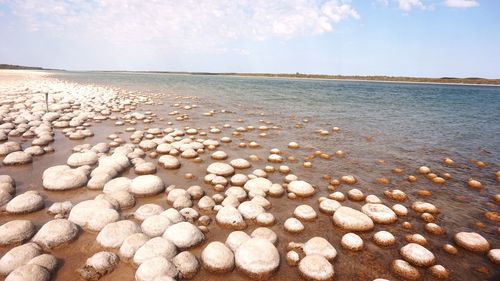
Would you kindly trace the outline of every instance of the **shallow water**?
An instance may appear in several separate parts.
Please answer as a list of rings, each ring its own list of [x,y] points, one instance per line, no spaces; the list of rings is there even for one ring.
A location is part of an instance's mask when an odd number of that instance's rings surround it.
[[[437,261],[450,271],[451,280],[484,280],[500,270],[483,255],[474,254],[461,249],[456,257],[446,254],[440,247],[446,243],[453,243],[453,235],[460,231],[476,231],[485,237],[494,249],[500,247],[498,224],[484,218],[484,211],[500,211],[499,205],[490,197],[498,193],[499,186],[494,173],[500,169],[500,87],[434,85],[255,78],[216,76],[117,73],[55,73],[54,77],[80,83],[112,86],[127,90],[162,94],[163,105],[142,105],[139,110],[149,110],[166,119],[150,124],[137,124],[135,128],[154,127],[171,127],[165,123],[172,120],[174,128],[188,126],[208,131],[210,125],[232,124],[232,129],[223,129],[221,134],[209,134],[212,139],[230,135],[233,140],[231,144],[223,144],[220,149],[228,153],[230,159],[256,154],[262,160],[252,163],[254,168],[262,168],[269,164],[266,160],[270,148],[279,148],[285,157],[294,155],[299,161],[286,163],[299,178],[309,181],[320,189],[312,199],[290,200],[285,197],[269,199],[274,206],[269,210],[277,217],[277,224],[271,227],[278,235],[281,266],[271,280],[299,280],[297,268],[288,266],[285,261],[286,246],[289,241],[304,242],[315,235],[325,237],[332,243],[339,253],[334,262],[336,280],[372,280],[376,278],[398,279],[388,269],[391,261],[400,257],[397,249],[406,244],[403,236],[418,232],[428,239],[430,249],[437,257]],[[440,210],[435,222],[445,229],[445,235],[437,236],[425,233],[423,221],[412,211],[393,225],[376,225],[375,231],[360,234],[366,245],[362,252],[350,252],[340,247],[340,240],[345,231],[333,225],[329,216],[319,212],[316,198],[329,195],[323,175],[337,178],[352,173],[359,180],[355,186],[339,185],[336,190],[346,192],[352,188],[359,188],[366,194],[375,194],[390,206],[398,202],[387,199],[382,193],[386,190],[397,188],[407,193],[409,198],[402,204],[408,207],[413,201],[422,200],[435,204]],[[71,199],[73,203],[97,196],[98,192],[82,189],[61,193],[44,191],[41,187],[41,174],[45,168],[65,162],[73,146],[82,143],[97,143],[105,140],[106,135],[125,129],[114,125],[110,120],[92,126],[96,136],[82,141],[68,141],[58,131],[55,144],[56,152],[35,158],[34,164],[12,168],[0,167],[0,174],[11,174],[17,182],[17,194],[29,189],[41,190],[46,197],[47,208],[53,202]],[[100,249],[95,243],[95,234],[82,232],[77,240],[68,246],[54,250],[54,254],[64,260],[64,265],[58,272],[55,280],[79,280],[73,271],[84,264],[85,259]],[[158,174],[165,182],[183,188],[193,185],[203,186],[209,195],[215,192],[203,181],[206,168],[210,162],[210,152],[200,156],[205,161],[200,164],[182,158],[182,168],[173,171],[158,168]],[[306,229],[302,234],[290,234],[284,231],[283,223],[299,204],[310,204],[318,213],[318,220],[305,223]],[[448,171],[453,177],[443,185],[437,185],[415,172],[422,165],[428,166],[439,175]],[[387,248],[380,248],[371,241],[372,234],[379,230],[389,230],[397,237],[397,244]],[[133,280],[134,269],[132,265],[121,262],[119,268],[100,280]],[[302,167],[302,159],[313,154],[316,149],[331,154],[340,149],[347,154],[342,158],[333,157],[329,160],[312,158],[313,168]],[[180,109],[170,106],[179,102],[199,104],[199,108],[188,110],[189,120],[177,121],[167,113]],[[210,274],[203,270],[193,280],[250,280],[237,271],[222,275]],[[39,227],[51,218],[43,211],[21,216],[8,216],[0,213],[0,223],[16,218],[27,217]],[[267,137],[259,137],[260,130],[253,130],[238,136],[231,135],[235,128],[249,126],[257,127],[263,125],[280,127],[267,132]],[[213,222],[207,235],[207,241],[225,241],[230,230],[222,229]],[[124,218],[142,204],[152,202],[167,207],[166,196],[162,194],[152,198],[140,198],[135,208],[122,212]],[[465,181],[471,176],[483,182],[484,188],[480,191],[468,189]],[[239,142],[257,141],[263,148],[255,149],[238,147]],[[287,143],[294,140],[302,146],[299,150],[287,149]],[[274,172],[269,178],[274,182],[282,182],[284,176]],[[452,168],[442,164],[444,156],[456,161]],[[427,190],[433,192],[431,197],[417,196],[417,190]],[[488,163],[485,168],[479,169],[471,160],[479,160]],[[399,224],[408,220],[414,227],[406,231]],[[385,185],[375,182],[380,176],[389,179],[390,183]],[[433,280],[425,270],[419,269],[423,280]],[[201,113],[218,109],[213,117],[203,117]],[[405,179],[410,174],[417,175],[416,183],[410,183]],[[363,204],[346,200],[343,205],[359,207]],[[329,136],[319,136],[317,129],[329,130]],[[188,171],[196,176],[189,181],[182,177]],[[192,250],[198,257],[206,243]],[[480,273],[475,269],[486,266],[488,273]],[[195,96],[199,99],[183,99],[176,96]],[[249,233],[258,226],[250,225],[245,231]],[[341,127],[338,133],[330,131],[333,126]],[[393,173],[393,168],[402,168],[402,173]],[[0,248],[1,255],[11,248]],[[122,139],[128,139],[128,133],[124,133]],[[485,225],[478,228],[478,221]],[[302,128],[294,128],[298,122]],[[133,172],[124,173],[133,177]]]

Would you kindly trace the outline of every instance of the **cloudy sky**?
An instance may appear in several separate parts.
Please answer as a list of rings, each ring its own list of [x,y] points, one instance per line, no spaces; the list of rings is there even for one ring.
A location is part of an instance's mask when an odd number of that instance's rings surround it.
[[[249,0],[45,0],[0,0],[0,63],[5,63],[77,70],[160,70],[177,71],[315,73],[354,75],[395,75],[436,77],[447,76],[473,76],[500,78],[500,1],[493,0]]]

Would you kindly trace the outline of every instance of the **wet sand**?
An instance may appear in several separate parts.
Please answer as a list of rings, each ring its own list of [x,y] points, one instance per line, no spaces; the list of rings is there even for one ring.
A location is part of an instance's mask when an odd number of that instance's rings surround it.
[[[500,247],[498,236],[500,224],[484,218],[484,211],[500,212],[499,204],[492,197],[499,192],[495,174],[499,168],[497,163],[489,163],[485,168],[479,169],[469,160],[450,155],[456,164],[451,167],[441,164],[441,158],[437,156],[434,163],[424,163],[438,174],[449,173],[453,176],[442,185],[435,184],[416,172],[420,164],[406,159],[404,155],[388,156],[345,150],[349,142],[363,143],[367,151],[378,151],[381,144],[361,136],[351,134],[349,128],[341,128],[340,132],[331,132],[326,137],[315,133],[319,126],[314,121],[304,122],[301,116],[292,116],[284,120],[275,120],[272,112],[257,112],[242,105],[238,108],[228,108],[220,107],[219,101],[194,100],[198,107],[187,110],[171,106],[175,103],[191,103],[192,99],[180,99],[173,93],[155,95],[154,100],[164,104],[148,105],[138,105],[137,111],[150,111],[159,116],[151,123],[133,125],[138,130],[157,127],[161,128],[172,127],[181,129],[187,126],[208,132],[209,126],[216,126],[223,131],[219,134],[208,133],[209,138],[219,139],[224,136],[232,137],[231,144],[222,143],[218,150],[223,150],[229,155],[228,159],[245,158],[252,154],[259,157],[260,161],[251,161],[253,167],[242,172],[248,174],[258,167],[288,165],[293,174],[317,187],[317,193],[310,199],[288,199],[286,194],[279,198],[266,197],[273,204],[269,212],[275,216],[276,224],[270,227],[279,237],[278,249],[281,259],[279,269],[269,280],[299,280],[298,268],[287,265],[285,260],[287,244],[292,241],[304,242],[315,236],[325,237],[339,253],[333,263],[335,270],[335,280],[372,280],[376,278],[399,280],[390,270],[391,260],[400,259],[399,249],[406,244],[405,235],[419,233],[426,237],[429,249],[435,254],[438,263],[450,271],[450,280],[484,280],[499,272],[499,267],[488,260],[485,254],[476,254],[460,248],[457,255],[448,255],[441,248],[445,243],[453,243],[453,235],[461,231],[476,231],[489,241],[492,249]],[[328,189],[329,181],[324,179],[324,174],[335,180],[347,174],[355,175],[358,181],[355,185],[340,184],[333,189],[345,193],[354,187],[368,194],[375,194],[389,207],[398,202],[388,199],[384,194],[385,190],[400,188],[409,198],[402,204],[409,208],[409,214],[390,225],[376,224],[373,231],[358,233],[364,240],[364,249],[359,252],[351,252],[341,247],[340,242],[342,235],[348,232],[334,225],[330,216],[320,212],[317,199],[332,192],[333,188]],[[93,122],[91,127],[95,136],[81,140],[70,140],[64,137],[59,129],[55,129],[55,152],[34,157],[33,163],[14,167],[0,166],[0,174],[9,174],[16,180],[16,195],[28,190],[37,190],[43,194],[46,209],[54,202],[69,200],[74,204],[94,197],[100,193],[83,187],[72,191],[55,192],[42,189],[42,173],[46,168],[65,163],[73,147],[79,144],[109,142],[106,138],[110,133],[117,133],[123,139],[129,141],[130,133],[123,132],[125,128],[132,125],[116,126],[111,119],[99,123]],[[81,231],[76,241],[57,248],[51,252],[63,262],[53,280],[80,280],[75,272],[93,253],[103,250],[95,241],[96,233]],[[194,185],[202,186],[208,196],[215,194],[212,186],[203,181],[207,166],[214,161],[210,157],[211,152],[207,150],[199,156],[203,161],[199,163],[178,157],[182,164],[179,170],[167,170],[157,166],[157,174],[168,185],[184,188]],[[437,236],[427,233],[423,228],[425,224],[409,207],[413,201],[425,201],[436,205],[440,212],[436,217],[436,223],[445,229],[445,234]],[[311,222],[305,222],[305,231],[299,234],[290,234],[283,229],[283,222],[292,215],[293,208],[302,204],[308,204],[316,210],[318,218]],[[212,220],[204,243],[190,250],[199,258],[202,249],[211,241],[224,241],[232,230],[219,227],[215,221],[215,212],[210,212]],[[52,218],[44,209],[33,213],[21,215],[0,214],[0,224],[15,219],[29,219],[39,228]],[[99,280],[134,280],[135,269],[132,264],[120,260],[119,267]],[[230,274],[212,274],[202,268],[193,280],[252,280],[236,269]],[[121,211],[121,219],[129,218],[138,207],[146,203],[156,203],[168,209],[165,193],[152,197],[138,198],[134,208]],[[390,231],[396,238],[396,244],[386,248],[381,248],[372,242],[373,233],[380,230]],[[280,148],[283,157],[294,156],[298,161],[275,164],[267,162],[270,148]],[[254,129],[237,136],[230,135],[238,127],[253,126],[257,128],[262,125],[271,126],[278,125],[278,129],[269,129],[265,137],[259,137],[260,130]],[[321,159],[313,156],[316,149],[332,155],[340,148],[347,154],[342,158]],[[485,187],[480,190],[467,189],[466,179],[470,177],[479,179]],[[174,110],[190,115],[188,120],[178,121],[167,113]],[[268,178],[274,183],[282,183],[284,175],[274,171]],[[260,144],[260,148],[239,148],[238,143],[256,141]],[[342,205],[360,209],[364,203],[347,200]],[[423,280],[434,280],[427,270],[418,268]],[[288,149],[287,143],[294,140],[301,145],[301,149]],[[428,198],[417,195],[418,190],[427,190],[433,193]],[[304,158],[311,157],[312,168],[303,168]],[[29,145],[30,140],[18,137],[8,139]],[[121,175],[131,178],[135,176],[131,167]],[[208,110],[218,110],[211,118],[202,115]],[[407,175],[415,175],[418,179],[413,183],[407,182]],[[401,224],[406,221],[412,224],[412,229],[402,229]],[[379,184],[376,180],[381,177],[388,179],[390,184]],[[245,232],[250,233],[257,227],[254,223],[250,223]],[[9,251],[10,247],[0,247],[0,256]],[[192,173],[195,177],[189,180],[184,178],[184,173]],[[157,159],[146,156],[145,160],[157,163]],[[400,168],[402,173],[393,173],[393,168]],[[222,128],[225,123],[231,124],[233,128]],[[302,128],[294,128],[297,123],[301,124]],[[362,153],[363,157],[361,162],[357,156]],[[172,121],[174,125],[167,125],[166,121]],[[222,114],[222,109],[231,111]]]

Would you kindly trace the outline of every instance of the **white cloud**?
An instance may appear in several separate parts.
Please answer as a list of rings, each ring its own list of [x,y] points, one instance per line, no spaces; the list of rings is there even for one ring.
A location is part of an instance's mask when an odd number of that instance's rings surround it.
[[[425,9],[425,7],[423,3],[419,0],[398,0],[399,5],[399,9],[404,10],[402,11],[408,12],[415,8]]]
[[[277,1],[259,0],[226,1],[210,0],[188,0],[178,1],[174,0],[156,1],[132,0],[95,0],[91,1],[81,0],[15,0],[6,2],[9,8],[31,31],[49,33],[56,37],[92,40],[96,43],[105,42],[120,45],[136,44],[142,46],[152,46],[164,48],[182,48],[186,51],[219,47],[237,40],[257,41],[275,38],[286,39],[302,36],[308,36],[332,32],[335,24],[347,19],[360,19],[359,15],[348,0],[281,0]]]
[[[445,0],[444,3],[446,6],[456,8],[467,8],[478,7],[479,5],[479,3],[477,1],[473,0]]]

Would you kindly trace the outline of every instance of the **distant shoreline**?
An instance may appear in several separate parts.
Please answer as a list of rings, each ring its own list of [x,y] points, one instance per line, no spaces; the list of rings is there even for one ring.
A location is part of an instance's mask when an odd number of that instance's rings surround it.
[[[82,70],[78,71],[54,69],[47,69],[39,67],[32,67],[0,64],[0,70],[13,70],[56,71],[83,72],[124,73],[160,74],[179,75],[203,75],[224,76],[235,77],[258,78],[281,79],[294,79],[332,81],[364,82],[385,83],[416,84],[445,85],[481,86],[487,86],[500,87],[500,79],[491,79],[471,77],[467,78],[444,77],[440,78],[410,77],[398,76],[371,76],[333,75],[311,74],[304,74],[298,73],[294,74],[280,73],[273,74],[271,73],[241,73],[193,72],[167,71],[138,71],[116,70]]]

